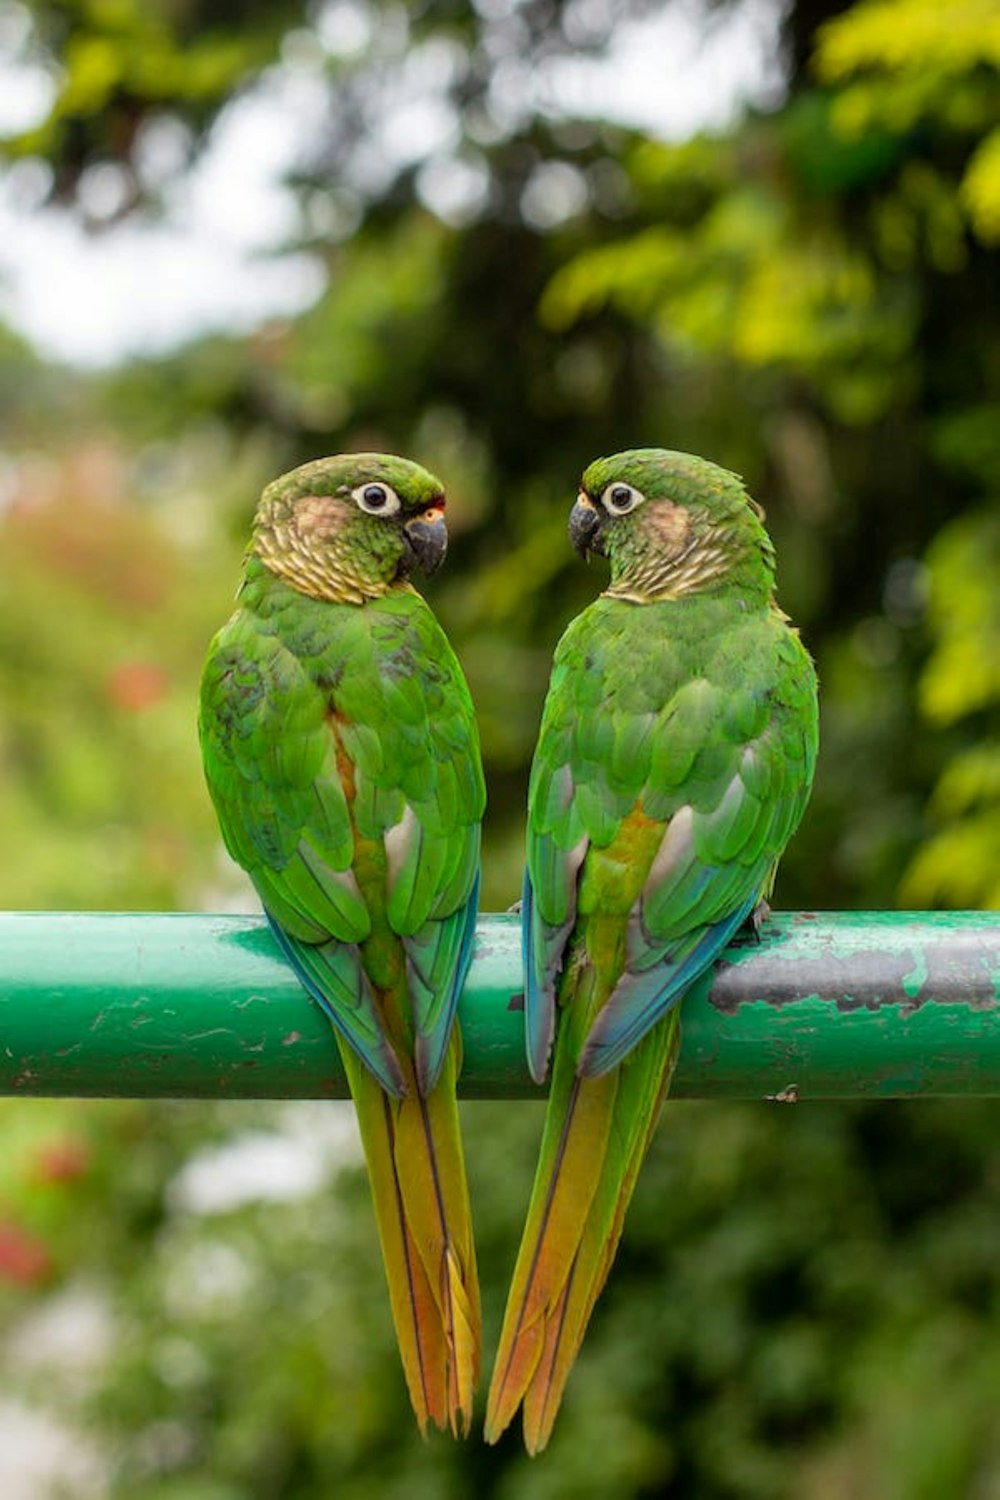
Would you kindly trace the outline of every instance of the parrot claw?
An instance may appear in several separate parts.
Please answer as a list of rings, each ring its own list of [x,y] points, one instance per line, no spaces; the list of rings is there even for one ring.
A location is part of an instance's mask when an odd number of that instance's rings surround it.
[[[770,905],[765,899],[761,899],[755,906],[749,915],[746,925],[755,943],[759,944],[761,940],[761,931],[765,923],[769,920],[771,913]]]
[[[770,919],[771,911],[769,903],[762,898],[749,913],[734,935],[731,941],[734,946],[743,946],[750,944],[758,945],[762,940],[761,934],[765,923]]]

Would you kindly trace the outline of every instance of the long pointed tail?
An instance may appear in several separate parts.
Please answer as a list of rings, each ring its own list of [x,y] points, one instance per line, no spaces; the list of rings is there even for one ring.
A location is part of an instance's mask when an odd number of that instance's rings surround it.
[[[612,1265],[628,1204],[669,1084],[679,1043],[679,1020],[675,1011],[658,1024],[618,1069],[592,1080],[577,1076],[572,1048],[558,1046],[540,1156],[525,1228],[511,1284],[489,1396],[485,1430],[486,1441],[495,1442],[523,1402],[524,1442],[530,1454],[540,1451],[548,1441],[565,1385],[596,1300]]]
[[[408,1093],[403,1100],[390,1099],[347,1046],[341,1048],[362,1135],[398,1343],[413,1408],[423,1434],[429,1421],[464,1437],[471,1424],[473,1396],[479,1375],[481,1340],[480,1302],[469,1201],[454,1090],[461,1041],[454,1035],[438,1083],[426,1099],[419,1094],[411,1063],[404,1061]]]

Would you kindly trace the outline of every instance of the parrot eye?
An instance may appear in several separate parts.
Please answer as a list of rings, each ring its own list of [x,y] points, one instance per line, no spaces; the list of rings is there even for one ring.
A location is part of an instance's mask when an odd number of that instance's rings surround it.
[[[620,516],[630,512],[643,502],[644,496],[633,487],[625,483],[619,482],[607,486],[601,497],[601,502],[605,509],[612,515]]]
[[[361,485],[352,491],[352,496],[361,510],[371,514],[387,515],[396,513],[400,508],[400,499],[391,487],[380,482]]]

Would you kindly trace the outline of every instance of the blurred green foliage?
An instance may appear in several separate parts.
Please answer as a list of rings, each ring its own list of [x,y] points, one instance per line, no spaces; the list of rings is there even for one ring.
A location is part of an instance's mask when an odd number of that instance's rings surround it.
[[[699,451],[740,471],[769,510],[784,600],[818,659],[823,687],[823,746],[815,799],[783,866],[777,898],[784,906],[1000,905],[1000,378],[996,244],[1000,229],[1000,40],[991,0],[790,4],[782,28],[786,98],[719,135],[667,146],[603,121],[560,119],[535,85],[562,58],[606,51],[615,26],[644,8],[537,0],[498,5],[39,0],[13,29],[21,59],[51,73],[52,107],[38,127],[6,143],[10,162],[43,161],[51,200],[94,223],[93,172],[112,168],[122,188],[112,217],[164,213],[166,183],[148,168],[150,134],[168,124],[188,171],[232,99],[304,70],[315,88],[315,127],[295,173],[300,222],[293,241],[323,262],[327,289],[301,317],[88,378],[47,366],[8,334],[1,343],[0,806],[7,835],[0,899],[8,907],[222,907],[250,896],[223,856],[201,781],[193,725],[199,660],[231,597],[254,497],[272,474],[325,450],[378,446],[411,453],[447,479],[453,554],[431,595],[467,666],[482,725],[490,788],[484,905],[505,907],[519,890],[525,779],[552,647],[565,622],[601,585],[569,553],[564,524],[581,468],[598,453],[649,442]],[[83,1464],[68,1490],[139,1500],[290,1500],[411,1493],[524,1497],[684,1495],[689,1500],[985,1498],[999,1492],[1000,1182],[991,1150],[997,1107],[975,1102],[839,1108],[672,1105],[642,1178],[621,1253],[546,1457],[529,1464],[513,1435],[496,1450],[416,1438],[404,1396],[349,1117],[334,1107],[5,1104],[0,1109],[0,1359],[9,1392],[67,1425]],[[538,1134],[533,1107],[465,1106],[487,1313],[495,1334]],[[371,156],[382,122],[425,69],[454,126],[428,160]],[[295,1191],[281,1174],[230,1192],[246,1139],[320,1160],[322,1184]],[[184,1186],[218,1151],[214,1207]]]

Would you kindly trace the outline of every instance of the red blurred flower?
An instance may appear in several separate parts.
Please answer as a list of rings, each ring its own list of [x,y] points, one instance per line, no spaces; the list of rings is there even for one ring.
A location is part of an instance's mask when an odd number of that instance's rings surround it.
[[[52,1269],[52,1260],[46,1247],[39,1239],[25,1231],[16,1224],[0,1221],[0,1280],[6,1281],[25,1286],[35,1285],[47,1277]]]
[[[129,712],[141,712],[158,702],[164,695],[167,689],[167,675],[156,663],[137,660],[120,664],[109,673],[106,683],[108,697],[115,706]]]
[[[90,1155],[86,1142],[82,1138],[74,1136],[66,1136],[49,1141],[38,1150],[33,1166],[33,1175],[36,1180],[45,1183],[61,1183],[75,1180],[84,1175],[89,1165]]]

